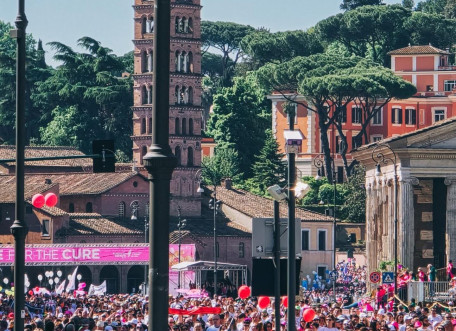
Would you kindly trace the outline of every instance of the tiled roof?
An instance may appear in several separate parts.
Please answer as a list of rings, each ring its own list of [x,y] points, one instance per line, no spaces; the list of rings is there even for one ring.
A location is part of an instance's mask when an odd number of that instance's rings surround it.
[[[439,49],[430,45],[424,45],[422,46],[410,46],[391,51],[387,54],[390,55],[411,55],[430,54],[440,54],[449,55],[451,54],[447,51]]]
[[[27,146],[25,150],[25,157],[28,158],[44,157],[67,156],[76,155],[80,156],[85,154],[73,147],[59,146]],[[80,159],[54,160],[32,161],[26,161],[25,164],[27,165],[51,167],[55,166],[66,167],[81,167],[93,164],[91,158],[82,158]],[[15,146],[7,145],[0,145],[0,159],[14,159],[16,156],[16,151]],[[15,164],[15,162],[10,162],[9,165]]]
[[[388,138],[359,147],[358,148],[353,150],[352,152],[355,152],[364,150],[369,149],[380,144],[388,143],[392,142],[417,135],[437,128],[448,126],[449,126],[451,130],[452,123],[453,125],[456,121],[456,117],[455,117],[444,120],[440,121],[439,121],[432,125],[424,128],[420,129],[407,133]]]
[[[222,186],[217,186],[217,199],[222,201],[226,205],[243,213],[253,218],[273,218],[273,200],[258,196],[243,190],[237,189],[227,189]],[[305,208],[296,207],[296,218],[300,218],[303,221],[333,221],[333,218],[329,216],[304,209]],[[279,213],[281,217],[285,218],[288,217],[288,207],[287,203],[280,203]]]
[[[127,219],[106,218],[96,213],[69,213],[69,227],[60,229],[57,233],[57,236],[92,235],[144,235],[144,225],[143,221],[134,221]]]
[[[91,194],[101,194],[113,188],[127,180],[137,175],[144,177],[136,172],[118,172],[114,173],[76,173],[54,174],[34,174],[26,175],[26,190],[29,194],[25,196],[28,198],[35,194],[43,191],[54,185],[59,184],[60,194],[62,196],[68,195]],[[8,198],[14,201],[15,197],[15,181],[14,176],[10,175],[0,176],[0,202],[5,202]],[[49,179],[52,184],[44,184]]]
[[[0,203],[14,203],[16,199],[16,181],[15,176],[7,175],[0,175]],[[34,194],[49,190],[52,186],[56,185],[55,183],[47,184],[43,181],[33,181],[28,177],[26,177],[25,185],[25,189],[24,196],[25,200],[30,199]]]

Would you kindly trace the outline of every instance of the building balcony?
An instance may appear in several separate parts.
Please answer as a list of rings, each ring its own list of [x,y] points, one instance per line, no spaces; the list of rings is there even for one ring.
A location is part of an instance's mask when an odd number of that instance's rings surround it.
[[[440,71],[456,71],[456,65],[449,65],[445,66],[439,66],[438,69]]]
[[[413,96],[418,97],[427,97],[425,98],[434,97],[445,97],[454,93],[455,92],[443,91],[429,91],[427,92],[418,92]]]

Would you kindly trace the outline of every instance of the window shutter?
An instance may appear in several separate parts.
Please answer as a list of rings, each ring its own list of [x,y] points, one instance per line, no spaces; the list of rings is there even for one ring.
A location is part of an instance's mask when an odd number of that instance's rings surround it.
[[[393,124],[396,123],[396,118],[395,120],[396,114],[396,109],[394,108],[392,108],[392,120],[391,120]]]
[[[402,124],[402,109],[399,109],[399,117],[398,121],[399,119],[398,123],[401,124]]]
[[[416,122],[416,111],[414,108],[412,111],[412,124],[414,124],[415,126]]]
[[[411,124],[410,121],[410,117],[409,115],[411,111],[410,109],[406,109],[405,116],[405,120],[406,124]]]

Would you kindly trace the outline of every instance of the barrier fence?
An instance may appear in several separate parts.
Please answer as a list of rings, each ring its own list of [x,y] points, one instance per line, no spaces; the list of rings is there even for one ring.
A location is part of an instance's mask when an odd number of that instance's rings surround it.
[[[455,292],[448,281],[437,281],[435,282],[409,282],[406,291],[408,293],[399,293],[401,299],[406,299],[409,303],[413,297],[417,302],[435,302],[433,301],[445,302],[452,301],[455,297]]]

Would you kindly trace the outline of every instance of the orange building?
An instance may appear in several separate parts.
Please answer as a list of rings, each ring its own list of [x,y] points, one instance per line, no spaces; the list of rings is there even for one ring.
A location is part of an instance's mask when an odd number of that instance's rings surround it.
[[[417,92],[413,97],[402,100],[393,100],[380,110],[367,128],[367,135],[370,142],[381,140],[385,138],[399,135],[432,125],[437,122],[456,115],[456,66],[449,64],[449,52],[429,45],[425,46],[411,46],[391,51],[391,69],[397,74],[417,87]],[[296,165],[301,176],[316,176],[317,170],[312,161],[321,154],[320,132],[315,112],[307,110],[303,105],[296,105],[295,129],[300,130],[304,138],[300,151],[296,159]],[[288,119],[282,108],[286,98],[279,94],[273,94],[268,97],[272,101],[273,131],[283,154],[285,145],[283,133],[289,126]],[[353,138],[361,131],[361,121],[355,105],[349,105],[344,116],[345,121],[343,128],[348,144],[348,150],[357,147]],[[339,149],[339,140],[337,130],[329,129],[328,136],[331,150],[334,154],[337,177],[338,182],[343,181],[344,175],[343,164],[341,158],[337,153]],[[305,102],[305,96],[300,96],[295,100]]]

